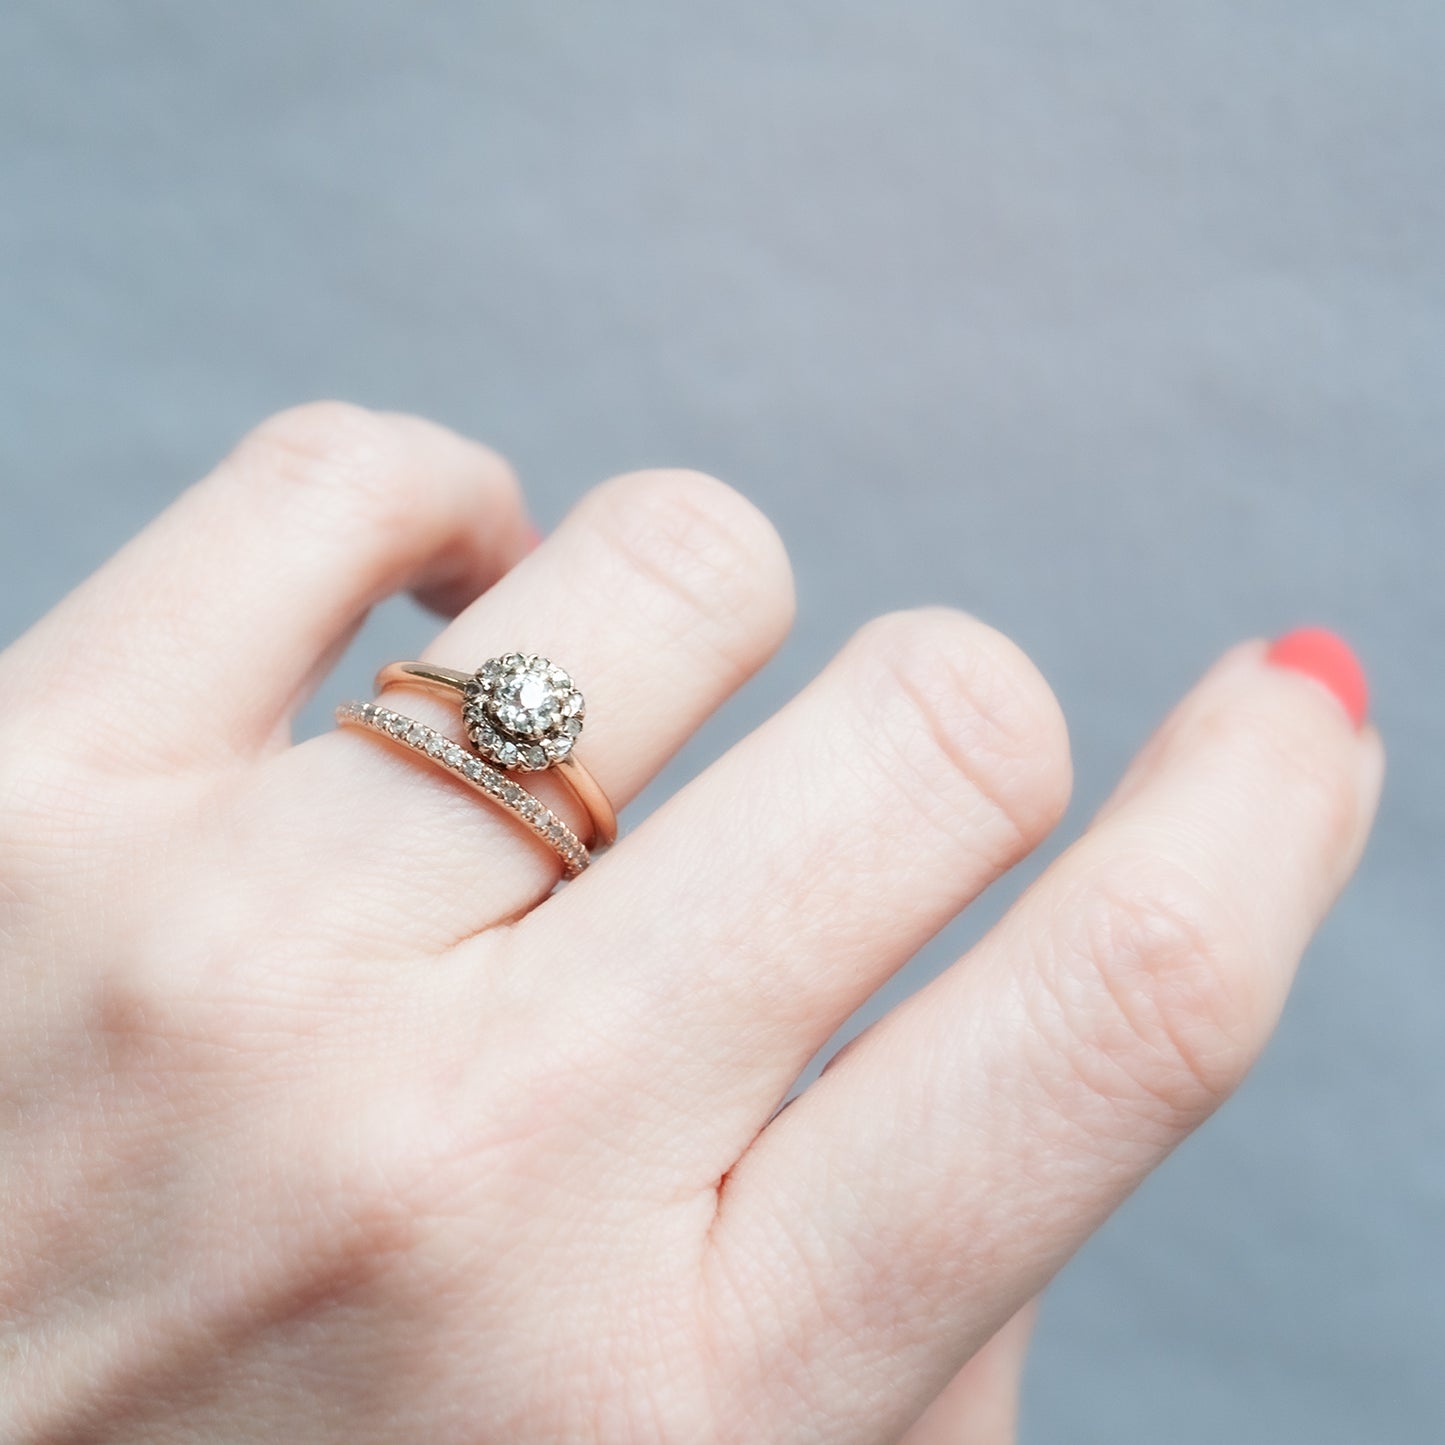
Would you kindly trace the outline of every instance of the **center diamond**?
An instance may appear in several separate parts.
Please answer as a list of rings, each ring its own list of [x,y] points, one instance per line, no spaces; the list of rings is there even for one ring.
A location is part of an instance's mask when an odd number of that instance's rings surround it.
[[[567,689],[558,689],[542,671],[531,669],[503,676],[492,696],[488,710],[497,724],[510,733],[529,737],[540,737],[550,730],[558,720]]]

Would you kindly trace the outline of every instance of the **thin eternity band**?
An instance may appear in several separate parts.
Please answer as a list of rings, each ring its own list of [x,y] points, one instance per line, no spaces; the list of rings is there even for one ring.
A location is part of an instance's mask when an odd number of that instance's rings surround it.
[[[369,702],[351,701],[339,705],[334,713],[338,724],[364,727],[400,743],[446,771],[508,811],[559,856],[567,878],[577,876],[590,862],[589,849],[556,813],[505,774],[436,729],[407,716]]]

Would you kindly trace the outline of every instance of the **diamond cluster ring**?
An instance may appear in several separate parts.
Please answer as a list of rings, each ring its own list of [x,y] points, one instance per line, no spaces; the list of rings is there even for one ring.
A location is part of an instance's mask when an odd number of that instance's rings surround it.
[[[504,769],[536,770],[548,768],[568,757],[582,728],[586,701],[564,669],[535,654],[513,653],[487,661],[464,685],[463,714],[468,734],[482,755]]]
[[[567,786],[587,815],[592,829],[586,845],[594,851],[609,846],[617,836],[616,812],[604,791],[574,754],[586,711],[585,698],[566,669],[535,653],[510,652],[490,659],[470,673],[424,662],[406,661],[387,664],[376,676],[377,691],[396,686],[419,687],[460,699],[466,733],[482,759],[495,769],[511,775],[550,770]]]

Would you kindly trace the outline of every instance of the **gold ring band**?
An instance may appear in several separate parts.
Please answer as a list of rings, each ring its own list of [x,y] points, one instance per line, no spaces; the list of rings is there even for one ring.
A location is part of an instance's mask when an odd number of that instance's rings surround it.
[[[353,701],[340,704],[334,713],[339,724],[362,726],[402,744],[442,768],[511,813],[561,858],[566,877],[573,878],[589,864],[589,850],[557,814],[502,772],[440,732],[419,721],[372,703]]]
[[[584,711],[581,694],[565,671],[536,654],[511,653],[490,660],[473,674],[427,662],[403,661],[388,663],[376,674],[375,687],[379,693],[392,686],[410,686],[461,698],[468,734],[486,760],[502,771],[552,771],[566,785],[590,820],[589,848],[595,852],[613,844],[617,835],[617,814],[605,792],[572,751],[572,743],[579,732]],[[531,700],[538,705],[530,709],[522,705]]]

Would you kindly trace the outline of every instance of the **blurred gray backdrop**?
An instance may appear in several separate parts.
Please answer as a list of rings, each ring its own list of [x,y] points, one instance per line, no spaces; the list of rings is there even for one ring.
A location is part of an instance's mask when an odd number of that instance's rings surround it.
[[[375,3],[12,3],[0,10],[0,641],[17,633],[269,410],[325,394],[422,411],[488,440],[513,457],[546,524],[592,482],[621,469],[674,461],[713,471],[754,497],[779,523],[798,569],[802,618],[785,654],[682,757],[659,787],[670,790],[778,703],[870,613],[929,600],[966,606],[1018,638],[1053,682],[1071,719],[1080,782],[1064,835],[1078,827],[1149,728],[1217,651],[1237,638],[1316,619],[1342,628],[1367,659],[1392,768],[1380,829],[1353,889],[1316,944],[1276,1044],[1242,1094],[1125,1207],[1051,1290],[1026,1389],[1026,1441],[1353,1445],[1445,1439],[1445,982],[1441,970],[1441,548],[1445,537],[1445,9],[1435,0],[1216,0],[1208,6],[1062,0],[734,5]],[[367,683],[372,662],[417,647],[432,623],[402,602],[382,608],[308,717]],[[955,955],[1018,889],[1005,883],[889,989],[885,1004]]]

